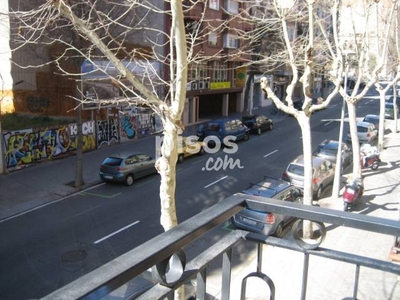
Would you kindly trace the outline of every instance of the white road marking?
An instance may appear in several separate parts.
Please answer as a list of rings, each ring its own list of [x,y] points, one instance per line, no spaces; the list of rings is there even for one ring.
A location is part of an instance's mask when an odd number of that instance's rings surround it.
[[[207,188],[219,182],[220,181],[221,181],[227,178],[229,176],[225,176],[221,178],[205,186],[204,188]]]
[[[334,121],[330,121],[328,122],[327,122],[323,125],[326,126],[332,123]]]
[[[275,150],[263,156],[264,158],[269,156],[277,152],[279,150]]]
[[[141,221],[136,221],[132,223],[112,233],[94,242],[94,244],[97,244],[113,236],[126,229],[139,223]]]

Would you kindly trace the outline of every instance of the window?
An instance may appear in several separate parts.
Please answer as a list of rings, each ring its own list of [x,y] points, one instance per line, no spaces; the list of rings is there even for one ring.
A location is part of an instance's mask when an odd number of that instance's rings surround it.
[[[223,47],[226,48],[233,49],[237,49],[238,47],[238,39],[236,35],[228,33],[224,35],[224,42]]]
[[[136,156],[131,156],[126,159],[126,164],[128,165],[136,163],[138,160]]]
[[[211,79],[215,82],[226,82],[228,77],[228,69],[227,64],[217,61],[214,61],[213,64],[213,79]]]
[[[233,0],[225,0],[225,9],[230,13],[234,14],[238,14],[239,12],[239,3]]]
[[[218,36],[216,32],[214,31],[210,31],[208,34],[208,45],[213,46],[217,46],[217,40]]]
[[[210,9],[219,10],[219,0],[209,0],[209,7]]]
[[[150,156],[145,154],[140,154],[136,157],[138,157],[138,160],[142,162],[142,161],[146,161],[150,160]]]

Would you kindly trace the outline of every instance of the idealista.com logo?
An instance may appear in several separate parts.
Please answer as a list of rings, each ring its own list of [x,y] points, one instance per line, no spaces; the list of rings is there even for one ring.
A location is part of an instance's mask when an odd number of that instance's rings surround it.
[[[222,141],[216,136],[208,136],[202,141],[200,141],[198,136],[194,135],[185,137],[178,135],[178,156],[183,155],[184,157],[203,153],[214,154],[221,150],[225,153],[223,158],[219,157],[215,158],[211,157],[208,158],[205,164],[202,168],[203,171],[215,171],[238,168],[241,169],[245,167],[240,164],[240,159],[234,159],[228,156],[237,152],[238,146],[235,142],[237,137],[233,136],[225,136]],[[156,158],[161,157],[161,147],[163,143],[164,137],[156,136]]]

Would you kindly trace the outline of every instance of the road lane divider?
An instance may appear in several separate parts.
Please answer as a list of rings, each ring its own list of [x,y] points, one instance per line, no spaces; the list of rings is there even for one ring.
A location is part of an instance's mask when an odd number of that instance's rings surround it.
[[[277,152],[279,150],[275,150],[263,156],[264,158],[269,156]]]
[[[221,181],[227,178],[229,176],[225,176],[221,178],[205,186],[204,188],[207,188],[219,182],[220,181]]]
[[[141,222],[140,221],[136,221],[132,223],[106,236],[94,242],[94,244],[97,244],[117,234],[137,224]]]
[[[120,195],[121,194],[122,194],[121,192],[111,195],[104,195],[95,193],[85,192],[81,192],[80,195],[88,195],[95,196],[103,198],[107,198],[110,199]]]

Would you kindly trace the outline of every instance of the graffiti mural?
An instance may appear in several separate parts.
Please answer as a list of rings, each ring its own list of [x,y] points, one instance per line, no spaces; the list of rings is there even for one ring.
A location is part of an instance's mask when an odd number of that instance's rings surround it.
[[[83,122],[82,127],[83,143],[82,148],[83,146],[83,152],[86,152],[91,151],[96,149],[95,130],[95,122],[93,121]],[[75,150],[77,147],[78,142],[77,133],[77,124],[74,123],[69,125],[69,130],[71,141],[71,145]]]
[[[120,124],[121,124],[120,128],[120,132],[121,142],[134,139],[137,138],[136,129],[136,118],[134,114],[131,114],[127,112],[125,112],[120,115]]]
[[[3,136],[5,148],[5,158],[7,168],[19,168],[29,164],[36,163],[46,160],[59,158],[75,154],[77,142],[77,135],[76,124],[70,124],[65,126],[61,126],[57,128],[33,129],[5,132]],[[83,140],[83,151],[90,151],[96,149],[94,126],[94,121],[89,121],[82,124]]]
[[[138,107],[129,107],[121,109],[120,114],[120,141],[124,142],[151,134],[155,132],[155,126],[156,122],[155,115],[150,109]]]
[[[119,132],[118,123],[117,119],[108,119],[110,120],[98,121],[97,122],[97,148],[99,149],[105,146],[108,146],[115,143],[118,143],[119,139]]]

